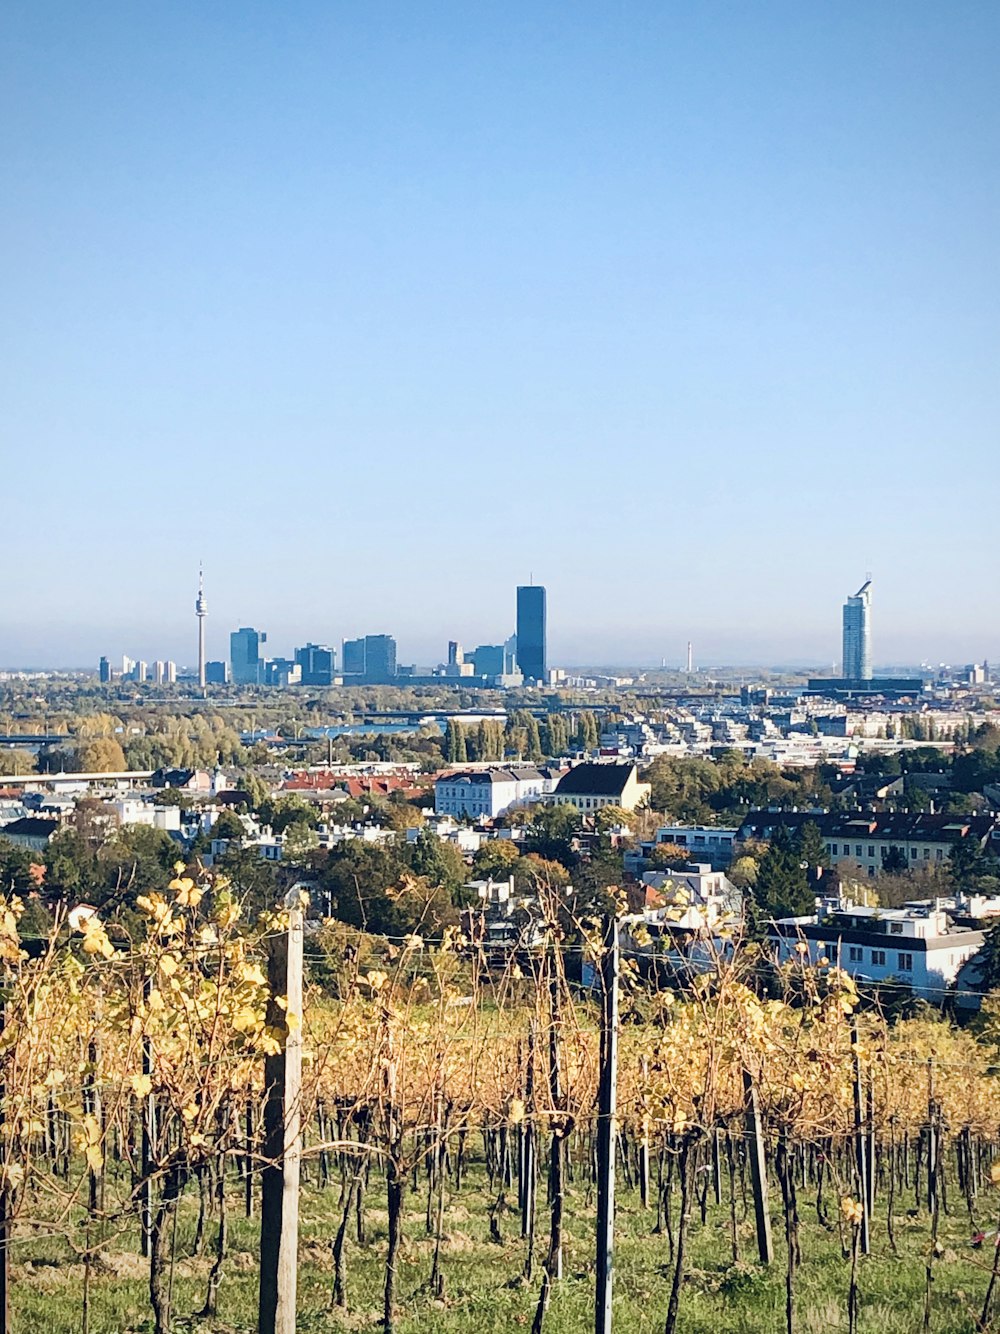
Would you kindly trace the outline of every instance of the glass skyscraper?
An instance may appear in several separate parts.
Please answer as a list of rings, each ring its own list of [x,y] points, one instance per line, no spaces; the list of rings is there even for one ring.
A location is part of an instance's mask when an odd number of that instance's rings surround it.
[[[854,596],[849,597],[843,608],[843,677],[852,680],[870,680],[872,676],[870,608],[871,580],[867,580]]]
[[[260,651],[260,644],[266,641],[266,635],[250,627],[242,627],[230,635],[230,650],[231,676],[234,684],[261,684],[263,675]]]
[[[546,642],[546,591],[543,586],[530,585],[517,587],[516,620],[517,658],[518,666],[524,678],[544,683],[547,679]]]

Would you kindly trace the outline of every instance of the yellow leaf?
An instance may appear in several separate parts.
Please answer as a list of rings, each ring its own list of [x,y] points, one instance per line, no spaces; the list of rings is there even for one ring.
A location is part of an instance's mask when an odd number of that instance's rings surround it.
[[[524,1120],[525,1112],[525,1103],[520,1099],[515,1098],[511,1100],[509,1112],[509,1118],[512,1123],[517,1124]]]
[[[151,1092],[152,1088],[151,1078],[147,1073],[133,1075],[131,1079],[131,1086],[135,1095],[140,1098],[148,1096]]]

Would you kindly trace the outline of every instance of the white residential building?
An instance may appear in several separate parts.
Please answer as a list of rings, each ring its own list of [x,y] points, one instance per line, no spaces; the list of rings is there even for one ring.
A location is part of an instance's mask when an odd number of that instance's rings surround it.
[[[935,901],[892,909],[864,907],[844,901],[826,903],[816,915],[778,919],[769,927],[769,940],[779,963],[795,960],[816,965],[822,958],[839,965],[858,981],[873,983],[893,981],[910,985],[915,995],[940,1005],[945,991],[954,982],[964,962],[980,949],[984,932],[954,925],[946,911]]]
[[[435,814],[462,818],[491,819],[518,805],[537,800],[554,790],[562,771],[548,768],[538,769],[527,765],[504,768],[465,769],[441,774],[435,784]]]

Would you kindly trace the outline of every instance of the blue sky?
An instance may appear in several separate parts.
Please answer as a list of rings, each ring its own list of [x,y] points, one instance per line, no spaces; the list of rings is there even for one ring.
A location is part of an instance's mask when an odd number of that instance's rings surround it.
[[[272,649],[367,632],[396,632],[402,660],[439,661],[447,638],[493,642],[512,629],[516,582],[546,582],[554,661],[681,661],[689,637],[701,662],[833,661],[839,654],[839,603],[873,570],[876,662],[1000,657],[995,529],[1000,388],[1000,114],[996,97],[1000,7],[990,3],[671,3],[228,3],[78,4],[9,0],[0,19],[0,482],[6,567],[0,604],[0,665],[89,663],[101,652],[192,658],[198,559],[206,564],[213,657],[238,623],[266,628]]]

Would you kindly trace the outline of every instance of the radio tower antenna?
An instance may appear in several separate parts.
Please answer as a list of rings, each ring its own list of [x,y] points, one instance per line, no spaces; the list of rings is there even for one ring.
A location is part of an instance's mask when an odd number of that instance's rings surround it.
[[[206,688],[205,629],[205,620],[207,616],[207,606],[204,591],[203,569],[199,565],[199,585],[196,603],[196,614],[198,622],[198,682],[201,689]]]

